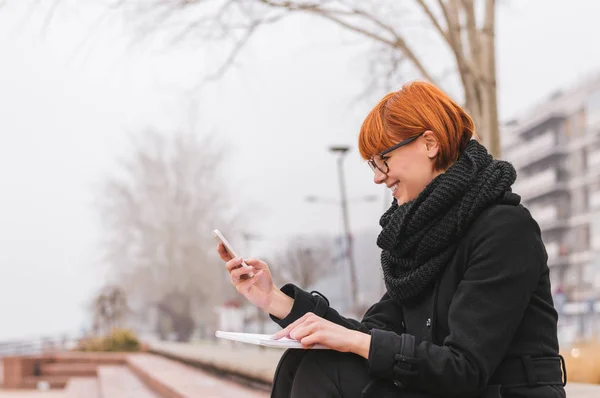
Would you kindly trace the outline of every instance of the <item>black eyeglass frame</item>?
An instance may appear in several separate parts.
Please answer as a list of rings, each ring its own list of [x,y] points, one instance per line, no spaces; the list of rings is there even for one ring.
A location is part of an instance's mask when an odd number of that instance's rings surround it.
[[[399,143],[375,155],[367,161],[370,167],[373,171],[378,170],[384,174],[388,175],[387,174],[389,171],[389,167],[386,161],[390,158],[385,156],[387,154],[399,148],[409,144],[417,139],[425,133],[423,131],[422,133],[402,141]],[[381,170],[373,159],[377,156],[380,158],[385,166],[386,170]]]

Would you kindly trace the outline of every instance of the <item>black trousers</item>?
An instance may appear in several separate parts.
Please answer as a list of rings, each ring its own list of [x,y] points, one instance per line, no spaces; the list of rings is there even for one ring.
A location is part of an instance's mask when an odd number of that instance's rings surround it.
[[[441,398],[422,392],[403,390],[396,387],[390,382],[377,383],[373,384],[373,379],[368,375],[367,361],[358,355],[330,350],[288,350],[283,355],[274,379],[271,398],[361,398],[363,391],[368,386],[366,396],[376,398]],[[562,387],[548,385],[532,389],[527,387],[515,388],[501,392],[499,388],[489,388],[482,398],[498,398],[502,397],[511,398],[523,397],[564,398],[566,393]]]
[[[368,374],[366,359],[351,353],[343,353],[332,350],[288,350],[283,355],[275,375],[271,398],[360,398],[363,390],[371,380]]]
[[[380,398],[440,398],[420,392],[401,390],[390,381],[376,380],[369,376],[367,360],[355,354],[338,352],[333,350],[298,350],[292,349],[285,352],[280,361],[279,366],[274,378],[271,398],[361,398],[365,390],[365,397]]]

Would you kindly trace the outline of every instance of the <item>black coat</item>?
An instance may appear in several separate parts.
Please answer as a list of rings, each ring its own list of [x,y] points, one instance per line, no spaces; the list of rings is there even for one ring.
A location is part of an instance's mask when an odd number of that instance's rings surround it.
[[[309,311],[351,329],[372,334],[368,365],[373,381],[363,392],[363,397],[434,397],[545,398],[564,397],[557,339],[557,313],[553,307],[546,253],[537,224],[522,205],[497,204],[491,207],[480,215],[461,241],[456,252],[436,282],[421,298],[401,305],[386,294],[368,310],[361,322],[343,317],[328,305],[327,300],[316,292],[309,293],[290,284],[283,287],[282,291],[295,299],[291,313],[284,320],[275,319],[283,328]]]

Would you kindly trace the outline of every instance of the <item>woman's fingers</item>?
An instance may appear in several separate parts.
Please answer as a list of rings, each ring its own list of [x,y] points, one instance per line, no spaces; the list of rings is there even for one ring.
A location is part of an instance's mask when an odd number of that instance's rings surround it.
[[[313,333],[299,340],[303,346],[307,347],[311,347],[318,343],[320,338],[316,333]]]
[[[315,330],[315,324],[313,323],[304,322],[304,323],[298,326],[292,331],[290,333],[290,338],[300,341],[301,340],[307,336],[312,335]]]
[[[244,280],[236,284],[235,286],[238,292],[244,295],[248,293],[250,289],[260,278],[263,275],[264,271],[259,271],[254,277]]]
[[[232,260],[232,256],[229,253],[225,248],[223,244],[224,243],[219,243],[218,247],[217,248],[218,253],[222,260],[227,262],[228,261]]]
[[[240,280],[244,279],[243,276],[247,275],[255,270],[254,267],[250,266],[248,267],[244,267],[234,268],[230,273],[232,281],[232,282],[236,283],[240,282]]]
[[[240,257],[237,257],[226,262],[226,267],[227,271],[231,273],[233,270],[241,266],[242,260]]]
[[[267,264],[265,262],[255,258],[253,258],[245,260],[246,264],[247,264],[254,267],[255,269],[260,270],[266,268],[267,268]]]
[[[303,323],[308,320],[312,319],[313,316],[317,316],[313,313],[309,312],[294,322],[289,325],[285,328],[278,332],[273,336],[273,339],[279,339],[283,337],[287,337],[290,333],[290,332]]]

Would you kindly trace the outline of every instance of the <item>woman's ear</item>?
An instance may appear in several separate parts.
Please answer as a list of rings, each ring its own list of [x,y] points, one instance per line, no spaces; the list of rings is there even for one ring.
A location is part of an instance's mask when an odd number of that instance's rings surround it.
[[[438,154],[440,150],[439,142],[434,134],[431,130],[428,130],[423,133],[423,137],[425,142],[426,150],[429,158],[431,159],[435,158]]]

